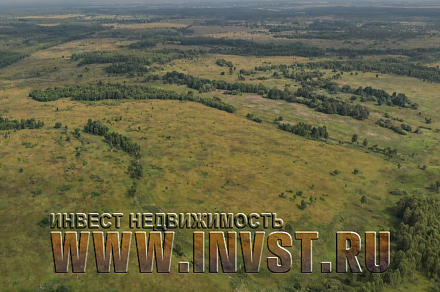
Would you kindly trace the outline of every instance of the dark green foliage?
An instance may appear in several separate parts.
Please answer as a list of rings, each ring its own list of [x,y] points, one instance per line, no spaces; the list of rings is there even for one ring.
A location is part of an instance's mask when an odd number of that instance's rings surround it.
[[[63,123],[57,122],[56,121],[54,128],[58,129],[61,128],[62,124]]]
[[[301,210],[305,210],[307,207],[307,202],[306,204],[305,200],[301,200],[301,203],[299,207]]]
[[[398,196],[404,196],[408,195],[408,192],[404,189],[397,189],[390,191],[390,194]]]
[[[58,188],[59,191],[64,192],[69,190],[73,188],[73,186],[68,184],[64,184],[59,187]]]
[[[367,203],[367,199],[366,195],[363,195],[361,198],[361,202],[362,204],[366,204]]]
[[[433,183],[430,185],[430,189],[431,191],[436,193],[440,193],[440,180],[438,181],[437,181]]]
[[[110,145],[111,148],[115,148],[120,149],[138,158],[140,157],[140,147],[137,143],[133,142],[131,138],[127,137],[115,132],[109,132],[109,128],[102,124],[102,122],[89,119],[87,123],[84,127],[84,132],[95,135],[103,136],[106,143]]]
[[[39,50],[46,49],[72,40],[88,38],[94,33],[107,29],[99,24],[94,23],[74,22],[64,23],[54,26],[42,26],[35,23],[24,21],[11,21],[3,23],[0,32],[0,39],[8,40],[8,50],[0,50],[0,68],[10,65],[22,59]]]
[[[115,147],[135,156],[135,157],[139,157],[140,155],[140,147],[137,143],[133,142],[131,138],[122,135],[114,132],[109,132],[111,133],[106,133],[104,136],[106,143],[108,143],[111,147],[111,148]]]
[[[331,174],[329,175],[336,176],[340,174],[340,171],[339,170],[335,170],[329,173]]]
[[[406,131],[409,132],[413,131],[412,130],[412,127],[410,125],[406,124],[401,124],[401,128]]]
[[[150,51],[119,50],[121,51],[104,51],[81,53],[72,55],[71,60],[75,61],[79,61],[78,66],[90,64],[107,64],[111,63],[111,65],[104,68],[105,72],[109,74],[125,74],[129,73],[133,74],[136,73],[140,75],[152,71],[147,66],[155,64],[166,64],[173,60],[183,58],[191,58],[197,54],[195,51],[191,50],[185,51],[165,49],[160,50]]]
[[[81,66],[91,64],[125,63],[132,64],[151,65],[155,63],[160,64],[165,64],[175,59],[182,58],[188,58],[197,54],[192,50],[185,51],[164,49],[162,50],[148,51],[148,52],[128,50],[110,51],[98,51],[75,54],[72,53],[71,60],[75,61],[79,61],[78,66]]]
[[[437,245],[440,240],[440,220],[438,215],[440,211],[440,201],[438,198],[421,196],[408,196],[401,199],[397,204],[396,213],[401,222],[398,228],[393,231],[394,237],[394,241],[399,251],[394,256],[393,261],[394,265],[400,272],[403,278],[411,278],[414,272],[417,270],[428,272],[429,276],[436,280],[440,279],[440,271],[436,259],[440,258],[440,250]]]
[[[265,94],[267,90],[265,86],[261,84],[256,85],[256,84],[234,83],[229,83],[223,80],[212,80],[196,77],[175,71],[171,72],[167,72],[161,79],[170,84],[176,84],[180,85],[182,84],[186,85],[190,88],[197,90],[200,92],[207,92],[212,91],[217,89],[221,90],[232,91],[237,91],[243,93],[261,93]]]
[[[425,33],[421,28],[419,31],[408,30],[405,26],[394,23],[391,26],[389,23],[377,22],[370,22],[359,25],[354,21],[326,20],[315,20],[313,23],[309,24],[304,34],[302,27],[296,26],[292,27],[286,26],[278,26],[270,28],[269,31],[274,33],[285,32],[290,32],[292,33],[275,34],[274,37],[283,37],[291,39],[320,39],[343,40],[347,41],[352,39],[357,40],[363,39],[368,40],[393,39],[402,39],[415,38]],[[301,32],[297,32],[299,29]]]
[[[141,164],[136,160],[132,160],[132,161],[129,167],[128,168],[129,174],[130,172],[130,177],[134,179],[141,179],[139,178],[143,177],[143,168]],[[137,183],[136,186],[137,188]]]
[[[319,127],[315,127],[311,125],[301,122],[296,125],[292,125],[284,123],[278,125],[278,128],[284,131],[286,131],[305,137],[312,139],[328,139],[329,135],[325,126]]]
[[[370,72],[377,72],[383,74],[393,74],[403,76],[413,77],[433,82],[440,82],[440,69],[434,67],[430,67],[414,63],[406,60],[393,58],[386,58],[379,60],[360,60],[338,61],[330,61],[312,62],[307,64],[307,68],[315,69],[320,68],[337,70],[347,72],[353,71]]]
[[[388,106],[393,106],[406,107],[416,109],[418,108],[418,104],[411,102],[405,94],[399,93],[388,94],[387,92],[381,89],[376,89],[369,86],[364,88],[360,87],[356,89],[352,88],[348,85],[341,86],[333,80],[340,78],[341,74],[339,73],[330,78],[323,78],[323,73],[318,71],[308,72],[304,70],[303,64],[295,64],[288,67],[282,68],[284,77],[294,80],[301,83],[302,87],[298,92],[296,96],[308,96],[313,95],[312,89],[316,88],[323,89],[334,95],[335,94],[340,93],[353,94],[361,97],[361,102],[370,101],[376,101],[380,105],[384,104]],[[292,68],[294,73],[289,73],[288,68]],[[357,96],[352,96],[351,100],[356,100]],[[309,63],[307,66],[310,67],[316,63]],[[317,98],[323,99],[318,95]],[[333,69],[334,73],[337,70]]]
[[[224,90],[229,94],[236,94],[237,92],[246,93],[253,93],[262,95],[270,99],[281,99],[290,102],[304,104],[310,107],[327,114],[337,114],[345,116],[350,116],[360,120],[367,119],[370,113],[369,109],[361,105],[354,105],[334,98],[330,98],[321,94],[317,94],[313,92],[312,88],[308,87],[301,88],[295,93],[285,90],[280,90],[275,87],[271,89],[266,88],[263,84],[230,83],[223,80],[212,80],[196,77],[173,71],[165,74],[162,79],[169,84],[184,84],[193,89],[203,92],[209,92],[217,89]]]
[[[106,126],[100,121],[92,121],[90,118],[87,123],[88,124],[84,126],[84,130],[86,133],[102,136],[104,136],[109,130],[110,129]]]
[[[375,123],[381,127],[387,128],[392,130],[397,133],[403,135],[407,135],[407,133],[408,132],[404,131],[404,127],[400,127],[392,124],[392,121],[389,119],[385,120],[381,118]]]
[[[75,128],[73,132],[71,132],[72,136],[77,139],[80,139],[81,137],[81,133],[79,128]]]
[[[262,123],[262,120],[260,118],[256,117],[252,114],[247,114],[246,118],[253,121],[258,123]]]
[[[147,67],[140,63],[114,63],[109,66],[104,68],[104,71],[109,74],[119,74],[138,73],[146,73],[150,71]]]
[[[217,59],[215,63],[217,63],[215,64],[221,67],[234,67],[233,63],[231,61],[227,61],[224,59]]]
[[[44,228],[49,227],[50,221],[49,216],[44,216],[43,219],[38,222],[37,225],[41,227],[42,228]]]
[[[236,109],[232,106],[216,99],[199,97],[191,94],[179,94],[173,91],[154,88],[149,86],[110,84],[99,83],[95,85],[80,85],[61,87],[48,88],[43,91],[38,89],[30,92],[29,96],[38,101],[44,102],[57,100],[61,98],[71,97],[72,100],[93,101],[112,99],[120,100],[123,99],[133,99],[140,100],[153,99],[176,100],[197,102],[207,106],[233,113]]]
[[[356,134],[355,133],[352,137],[351,141],[352,143],[356,143],[358,140],[358,135]]]
[[[131,187],[130,188],[127,193],[128,197],[133,198],[135,195],[136,194],[138,185],[136,181],[133,181],[133,183]],[[129,169],[130,171],[130,168]]]
[[[190,38],[181,38],[180,41],[181,45],[196,45],[213,46],[210,51],[212,53],[231,55],[243,55],[247,56],[251,55],[256,56],[291,56],[314,57],[323,56],[325,52],[319,48],[306,45],[298,42],[291,44],[287,44],[279,45],[271,43],[258,43],[246,40],[238,39],[215,38],[209,37],[192,37]],[[173,38],[169,40],[177,41],[180,39]]]
[[[158,40],[154,39],[148,39],[146,40],[142,40],[138,42],[131,44],[128,47],[131,49],[146,49],[154,47],[158,42]]]
[[[34,118],[25,119],[17,120],[10,120],[6,118],[4,118],[0,116],[0,130],[11,130],[32,129],[39,129],[43,127],[44,126],[44,122],[43,122]]]
[[[397,149],[393,149],[390,147],[385,148],[381,148],[377,145],[373,145],[373,146],[368,148],[369,150],[373,152],[382,154],[388,157],[388,158],[392,158],[396,156],[397,156]]]
[[[360,105],[354,105],[338,99],[313,92],[313,88],[308,87],[299,88],[295,94],[292,93],[286,90],[283,91],[276,88],[269,90],[268,98],[275,99],[282,99],[291,102],[304,104],[312,108],[316,108],[316,110],[327,114],[336,114],[344,116],[350,116],[356,119],[361,120],[367,119],[370,113],[369,109],[367,107]]]

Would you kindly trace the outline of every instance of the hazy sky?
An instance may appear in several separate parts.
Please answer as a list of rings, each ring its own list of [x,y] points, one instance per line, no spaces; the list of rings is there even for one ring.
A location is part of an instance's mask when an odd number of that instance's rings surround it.
[[[226,2],[243,3],[247,3],[251,2],[255,3],[262,2],[267,4],[271,2],[270,0],[220,0],[222,1],[214,0],[0,0],[0,6],[9,6],[13,5],[28,6],[32,6],[34,7],[51,5],[58,6],[76,7],[81,6],[113,4],[170,4],[177,3],[182,4],[186,3],[199,4],[208,4],[210,3],[220,5]],[[365,4],[367,3],[372,5],[389,4],[415,4],[419,5],[423,3],[430,4],[439,4],[438,0],[382,0],[383,1],[377,0],[278,0],[275,2],[300,3],[333,3],[338,4],[349,3],[354,5],[357,4]]]

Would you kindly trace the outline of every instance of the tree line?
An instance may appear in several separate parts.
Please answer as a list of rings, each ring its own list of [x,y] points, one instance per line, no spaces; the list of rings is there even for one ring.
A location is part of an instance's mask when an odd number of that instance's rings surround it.
[[[438,83],[440,82],[440,69],[437,67],[430,67],[415,63],[406,60],[394,58],[384,58],[380,60],[359,60],[337,61],[327,61],[311,62],[307,64],[307,67],[311,69],[316,69],[320,68],[337,70],[347,72],[355,71],[366,72],[377,72],[383,74],[395,74],[395,75],[411,77]]]
[[[109,51],[100,51],[72,54],[71,60],[75,61],[79,61],[77,65],[80,66],[92,64],[112,64],[109,66],[104,68],[105,72],[109,74],[141,73],[145,73],[149,71],[147,67],[154,64],[160,64],[162,65],[170,62],[175,59],[190,58],[196,55],[198,53],[193,50],[184,51],[171,49],[160,49],[162,50],[146,51],[129,50]]]
[[[90,118],[87,123],[84,127],[84,132],[95,135],[103,136],[106,143],[110,145],[111,148],[115,148],[120,149],[138,158],[140,157],[140,151],[141,149],[139,145],[130,138],[115,132],[109,132],[109,128],[100,121],[94,121]]]
[[[305,123],[304,122],[300,122],[299,124],[293,125],[285,123],[278,124],[278,128],[284,131],[290,132],[294,134],[302,136],[308,138],[317,140],[322,139],[328,139],[329,135],[326,126],[320,126],[316,127]]]
[[[407,135],[407,131],[409,131],[409,133],[412,129],[412,127],[406,124],[401,124],[400,127],[393,124],[391,120],[389,119],[384,120],[384,119],[380,118],[376,123],[378,126],[389,129],[401,135]]]
[[[348,103],[335,98],[320,94],[314,92],[311,86],[300,88],[296,92],[292,92],[287,89],[281,90],[275,87],[270,89],[262,84],[248,84],[239,82],[233,83],[229,83],[223,80],[210,80],[205,78],[201,78],[174,71],[168,72],[162,77],[163,81],[172,84],[186,85],[190,88],[198,90],[201,92],[207,92],[217,90],[225,90],[226,94],[249,93],[254,93],[270,99],[280,99],[288,102],[304,104],[309,107],[314,108],[321,112],[328,114],[337,114],[345,116],[350,116],[360,120],[367,119],[370,113],[369,109],[365,106]]]
[[[179,94],[173,91],[160,89],[148,86],[137,85],[105,84],[101,81],[96,84],[78,85],[48,88],[46,90],[36,89],[30,92],[29,96],[35,100],[43,102],[58,100],[57,99],[71,97],[72,100],[87,101],[96,101],[112,99],[120,100],[125,99],[145,100],[150,99],[176,100],[196,102],[204,105],[231,113],[235,112],[236,108],[233,106],[225,103],[218,98],[206,98],[195,95],[191,93],[183,94]]]
[[[70,21],[53,26],[44,26],[24,20],[15,21],[11,19],[6,21],[2,21],[0,33],[0,39],[7,40],[7,46],[3,46],[0,50],[0,68],[7,66],[29,56],[36,51],[49,48],[69,41],[87,38],[97,32],[107,29],[99,24],[78,22],[70,20]]]
[[[224,59],[217,59],[215,63],[217,65],[221,67],[234,67],[233,63],[231,61],[227,61]]]
[[[78,66],[93,64],[120,63],[139,63],[145,65],[150,65],[154,63],[164,64],[176,58],[187,58],[196,55],[196,51],[190,50],[186,51],[166,49],[161,50],[147,51],[148,52],[131,50],[107,51],[98,51],[82,53],[72,54],[71,59],[73,61],[79,61]]]
[[[281,99],[288,102],[304,104],[311,108],[315,108],[316,110],[326,114],[335,114],[343,116],[349,116],[359,120],[363,120],[368,119],[370,112],[368,108],[362,105],[350,103],[347,102],[334,97],[329,97],[326,95],[314,92],[312,87],[307,86],[298,89],[295,93],[290,92],[288,89],[282,90],[275,88],[269,90],[267,97],[271,99]]]
[[[168,41],[178,42],[182,45],[213,46],[210,51],[212,53],[216,53],[230,55],[243,55],[247,56],[251,55],[258,56],[291,56],[314,57],[324,56],[325,52],[321,48],[309,46],[299,42],[290,44],[259,43],[251,41],[240,39],[215,38],[211,37],[197,37],[175,38],[171,37]]]
[[[289,78],[301,83],[304,88],[310,87],[323,89],[332,94],[343,93],[356,95],[361,97],[361,102],[370,101],[377,101],[378,105],[386,104],[388,106],[396,106],[417,109],[419,104],[413,102],[404,94],[395,92],[390,94],[381,89],[376,89],[370,86],[364,88],[360,86],[356,90],[347,84],[342,87],[332,79],[340,78],[339,74],[334,75],[332,78],[323,78],[323,73],[319,71],[305,71],[301,64],[296,64],[282,70],[284,78]],[[293,72],[291,74],[288,68],[293,68]],[[352,97],[352,101],[356,99],[356,97]]]
[[[0,116],[0,130],[11,130],[32,129],[39,129],[43,127],[44,126],[44,122],[37,120],[34,118],[25,119],[17,120],[18,119],[11,120],[7,118],[2,118],[4,117]]]

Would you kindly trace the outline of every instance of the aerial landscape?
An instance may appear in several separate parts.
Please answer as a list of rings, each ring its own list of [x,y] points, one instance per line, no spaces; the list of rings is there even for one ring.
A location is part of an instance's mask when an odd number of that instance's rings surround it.
[[[0,3],[0,291],[401,291],[440,291],[440,4],[436,1],[235,1],[119,2],[115,0],[71,3],[52,1],[41,3],[21,1]],[[292,234],[296,231],[319,230],[319,240],[313,243],[313,273],[301,273],[301,244],[295,240],[289,250],[292,255],[292,269],[286,273],[271,273],[263,260],[259,274],[243,273],[243,260],[239,251],[237,273],[179,273],[177,262],[193,260],[193,234],[191,230],[175,229],[171,273],[140,274],[134,238],[127,273],[96,273],[93,247],[89,251],[86,274],[55,274],[51,243],[49,214],[66,212],[175,213],[275,213],[285,221],[282,230]],[[321,262],[331,261],[335,267],[336,231],[352,230],[364,237],[366,231],[391,231],[391,262],[386,273],[321,273]],[[364,267],[365,257],[360,252],[359,261]],[[265,245],[263,259],[271,255]]]

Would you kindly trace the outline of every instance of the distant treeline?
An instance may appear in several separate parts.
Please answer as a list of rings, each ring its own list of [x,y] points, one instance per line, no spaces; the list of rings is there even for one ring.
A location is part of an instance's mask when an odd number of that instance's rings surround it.
[[[320,127],[320,126],[317,127],[301,122],[295,125],[291,125],[286,123],[282,123],[278,125],[278,128],[284,131],[290,132],[294,134],[309,138],[318,140],[321,139],[328,139],[329,135],[326,126],[324,126]]]
[[[307,28],[280,26],[273,27],[269,29],[270,32],[301,31],[301,33],[289,34],[277,34],[273,37],[282,37],[294,39],[328,39],[349,40],[353,39],[357,40],[364,39],[371,39],[375,40],[388,39],[408,39],[418,37],[422,35],[427,34],[427,30],[422,29],[412,30],[408,29],[408,27],[396,23],[376,22],[367,22],[359,26],[357,22],[324,20],[315,20],[313,23],[309,24]]]
[[[31,54],[29,53],[20,52],[8,51],[0,51],[0,68],[10,65],[27,57]]]
[[[71,60],[76,61],[80,61],[77,66],[81,66],[91,64],[113,64],[105,68],[105,72],[116,74],[147,72],[149,71],[146,66],[154,64],[166,64],[175,59],[188,58],[195,56],[198,52],[191,50],[185,51],[164,49],[163,50],[147,51],[139,51],[135,50],[127,51],[119,51],[111,52],[103,51],[74,54],[71,56]]]
[[[87,38],[91,36],[95,33],[107,29],[101,25],[93,23],[80,23],[73,21],[69,21],[69,23],[64,23],[54,26],[42,26],[35,23],[31,23],[24,21],[12,21],[2,22],[0,32],[0,39],[7,40],[7,49],[0,48],[0,68],[10,65],[22,59],[39,50],[46,49],[62,43],[74,40]]]
[[[104,68],[104,71],[109,74],[132,74],[137,73],[142,76],[143,74],[141,73],[146,73],[150,72],[150,69],[141,63],[112,63],[112,64]]]
[[[34,118],[25,119],[17,120],[11,120],[0,116],[0,130],[19,130],[28,128],[29,129],[38,129],[43,127],[44,126],[44,122],[37,120]]]
[[[438,59],[440,56],[440,47],[433,47],[429,48],[425,48],[403,49],[358,49],[340,48],[336,49],[332,48],[325,49],[327,53],[339,56],[341,55],[355,58],[353,57],[368,55],[401,55],[409,57],[413,60],[419,60],[421,61],[433,59]]]
[[[173,91],[160,89],[148,86],[112,84],[105,84],[101,82],[97,84],[79,85],[60,87],[48,88],[44,91],[39,89],[34,90],[29,93],[29,96],[35,100],[43,102],[52,101],[62,98],[70,97],[74,100],[91,101],[97,101],[111,99],[121,100],[124,99],[145,100],[150,99],[176,100],[196,102],[210,107],[215,108],[232,113],[236,110],[234,106],[225,103],[218,99],[200,97],[189,93],[187,94],[179,94]]]
[[[174,71],[172,72],[167,72],[162,78],[165,82],[177,84],[184,84],[191,88],[204,92],[212,91],[217,89],[226,91],[226,93],[235,94],[240,93],[253,93],[261,95],[266,98],[273,99],[281,99],[290,102],[304,104],[310,107],[327,114],[337,114],[345,116],[350,116],[360,120],[367,119],[370,113],[369,109],[361,105],[355,105],[338,99],[314,92],[312,87],[304,87],[297,90],[297,92],[292,92],[287,89],[283,90],[275,88],[270,89],[261,84],[249,84],[236,82],[231,84],[223,80],[212,80],[196,77]]]
[[[258,43],[246,40],[240,39],[213,38],[211,37],[188,37],[186,38],[170,38],[171,41],[180,41],[180,45],[183,45],[216,46],[210,49],[210,53],[216,53],[230,55],[243,55],[266,56],[291,56],[314,57],[324,56],[325,52],[319,48],[306,45],[302,43],[297,43],[281,45],[270,43]]]
[[[318,47],[312,46],[299,42],[284,44],[262,43],[241,39],[215,38],[211,37],[171,37],[166,38],[170,42],[177,42],[182,45],[211,46],[210,52],[228,55],[257,56],[290,56],[313,57],[322,57],[328,55],[346,56],[351,57],[370,55],[401,55],[410,57],[415,60],[427,60],[431,56],[438,59],[440,56],[440,47],[428,48],[400,49],[361,49],[339,48],[330,48],[322,49]]]
[[[264,27],[270,31],[268,32],[276,33],[290,31],[303,31],[298,37],[303,36],[302,38],[333,38],[346,40],[354,37],[356,39],[373,39],[377,40],[384,39],[408,38],[420,36],[422,34],[427,34],[428,30],[423,27],[419,28],[415,27],[411,29],[404,25],[393,22],[372,21],[368,22],[361,22],[358,20],[353,21],[337,20],[316,20],[307,26],[301,25],[297,21],[287,25],[265,25]]]
[[[366,72],[376,72],[384,74],[393,74],[397,75],[417,78],[432,82],[440,83],[440,69],[437,67],[430,67],[418,64],[401,59],[393,58],[384,58],[380,60],[360,60],[338,61],[331,61],[311,62],[307,64],[307,67],[311,69],[316,69],[320,68],[337,70],[347,72],[355,71]]]

